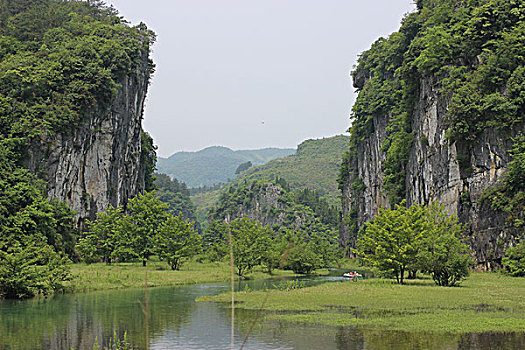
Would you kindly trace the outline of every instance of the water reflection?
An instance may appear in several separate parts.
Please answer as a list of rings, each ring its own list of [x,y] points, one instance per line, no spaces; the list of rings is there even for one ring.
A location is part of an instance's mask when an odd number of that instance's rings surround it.
[[[146,304],[144,290],[109,291],[59,296],[46,299],[36,299],[24,301],[0,301],[0,349],[12,350],[25,349],[49,349],[54,350],[91,349],[96,339],[102,346],[115,333],[122,337],[125,331],[131,343],[140,349],[228,349],[230,345],[230,311],[226,305],[211,303],[195,303],[195,298],[202,295],[216,294],[229,289],[227,285],[209,284],[203,285],[148,289],[148,319],[142,311]],[[362,349],[525,349],[525,333],[487,333],[462,335],[376,331],[347,327],[334,327],[299,324],[280,321],[262,321],[256,323],[245,347],[252,350],[295,349],[351,350]],[[237,309],[236,315],[236,333],[235,340],[238,348],[251,327],[256,312]],[[255,282],[243,282],[235,287],[240,290],[268,288],[279,281],[259,281]],[[315,284],[323,281],[314,279],[306,279],[302,283]],[[340,277],[329,277],[330,281]]]

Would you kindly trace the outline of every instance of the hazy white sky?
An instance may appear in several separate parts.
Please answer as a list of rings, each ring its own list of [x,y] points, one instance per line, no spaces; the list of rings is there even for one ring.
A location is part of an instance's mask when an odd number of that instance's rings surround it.
[[[221,145],[236,149],[253,149],[267,147],[295,148],[298,143],[309,138],[320,138],[344,133],[349,125],[349,112],[355,98],[349,74],[360,52],[369,48],[372,42],[397,30],[404,14],[415,9],[412,0],[134,0],[106,0],[134,25],[144,21],[159,36],[153,48],[153,58],[157,67],[147,98],[144,127],[154,138],[160,156],[166,157],[178,151],[192,151],[215,145]]]

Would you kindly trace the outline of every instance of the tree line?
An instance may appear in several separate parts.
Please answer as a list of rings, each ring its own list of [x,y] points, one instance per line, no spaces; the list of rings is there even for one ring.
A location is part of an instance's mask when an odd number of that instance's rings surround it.
[[[376,217],[364,226],[357,241],[357,248],[353,251],[369,266],[376,267],[381,273],[394,276],[398,283],[403,284],[405,273],[414,278],[418,270],[429,273],[437,285],[444,286],[453,286],[469,275],[469,267],[472,262],[468,245],[464,243],[463,226],[458,222],[457,218],[446,213],[443,206],[433,203],[429,206],[415,205],[407,207],[404,200],[392,210],[381,209]]]
[[[88,222],[88,230],[77,243],[76,250],[81,260],[87,263],[106,262],[104,263],[139,261],[145,266],[153,255],[168,263],[173,270],[178,270],[186,260],[202,252],[204,257],[212,261],[221,261],[229,256],[229,240],[231,236],[236,272],[242,278],[256,266],[262,266],[266,272],[271,273],[274,268],[290,269],[297,273],[309,273],[318,268],[332,265],[338,256],[335,235],[329,236],[321,224],[294,230],[283,228],[276,232],[270,226],[265,226],[255,219],[245,218],[238,218],[230,222],[212,220],[202,235],[198,234],[193,222],[186,219],[181,215],[172,215],[169,211],[169,206],[161,201],[156,192],[152,190],[129,200],[126,211],[123,207],[108,207],[106,211],[98,214],[96,220]]]
[[[98,214],[96,220],[88,222],[89,231],[79,240],[76,246],[80,258],[86,263],[103,262],[110,264],[115,261],[121,262],[140,261],[145,267],[150,258],[154,255],[167,262],[173,270],[178,270],[186,259],[191,257],[201,251],[201,240],[192,222],[186,219],[181,215],[172,215],[167,204],[161,201],[155,191],[150,191],[132,198],[128,203],[126,212],[122,206],[115,208],[110,206],[103,212]]]
[[[313,225],[309,227],[296,228],[286,227],[273,228],[262,224],[258,220],[242,217],[229,222],[221,220],[212,220],[203,235],[203,247],[207,258],[212,261],[220,260],[229,255],[229,238],[231,237],[233,249],[234,262],[238,276],[243,276],[257,266],[261,266],[268,273],[277,268],[294,271],[295,273],[308,274],[317,268],[332,266],[340,256],[337,245],[337,240],[333,231],[326,231],[323,225]]]

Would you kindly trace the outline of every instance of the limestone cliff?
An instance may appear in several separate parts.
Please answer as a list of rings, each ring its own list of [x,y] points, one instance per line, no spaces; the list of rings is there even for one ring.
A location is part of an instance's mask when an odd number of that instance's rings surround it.
[[[315,220],[313,212],[309,208],[295,204],[290,193],[285,190],[281,185],[267,181],[260,181],[229,189],[222,194],[218,205],[212,213],[212,218],[221,221],[225,219],[233,220],[239,218],[245,217],[260,221],[263,225],[292,227],[297,228]]]
[[[449,213],[457,215],[467,226],[470,244],[479,267],[489,269],[498,264],[505,250],[520,234],[521,228],[510,223],[506,213],[496,210],[482,198],[486,190],[500,183],[512,158],[509,152],[518,136],[525,135],[523,99],[517,99],[509,92],[513,87],[512,77],[523,71],[523,60],[515,57],[509,43],[496,43],[503,38],[501,33],[515,30],[508,23],[515,23],[517,27],[523,27],[523,20],[517,17],[515,22],[508,22],[509,3],[484,1],[478,6],[446,1],[440,4],[430,1],[418,1],[418,11],[406,17],[399,32],[393,34],[387,39],[381,39],[360,57],[359,65],[352,74],[359,96],[353,111],[352,142],[346,155],[340,182],[343,198],[343,223],[341,227],[340,244],[344,247],[354,247],[358,229],[377,214],[379,207],[388,207],[405,197],[408,204],[440,201]],[[488,30],[476,26],[478,21],[485,21],[487,13],[494,13]],[[486,74],[488,70],[500,71],[497,83]],[[508,61],[504,64],[493,57],[504,55]],[[455,31],[459,26],[470,27],[468,31],[460,32]],[[453,39],[447,31],[454,32],[457,38]],[[503,106],[511,106],[506,112]]]
[[[77,213],[76,217],[79,223],[88,218],[94,218],[96,213],[103,210],[109,205],[117,206],[126,204],[128,199],[144,189],[145,171],[142,166],[141,153],[144,157],[141,144],[143,109],[150,76],[150,63],[147,55],[143,55],[140,62],[133,71],[121,75],[117,95],[110,103],[97,105],[80,124],[72,127],[67,132],[57,133],[52,136],[44,136],[32,141],[28,151],[26,166],[48,182],[48,194],[50,198],[57,198],[64,201]]]
[[[62,200],[76,212],[75,221],[80,227],[85,218],[94,218],[96,213],[103,210],[109,205],[125,205],[128,199],[151,185],[155,158],[153,142],[141,126],[145,99],[154,64],[149,58],[151,45],[155,42],[155,35],[143,22],[133,27],[112,7],[101,1],[74,1],[41,0],[37,1],[2,1],[0,25],[0,162],[4,169],[28,169],[43,181],[35,181],[33,186],[44,187],[48,198]]]

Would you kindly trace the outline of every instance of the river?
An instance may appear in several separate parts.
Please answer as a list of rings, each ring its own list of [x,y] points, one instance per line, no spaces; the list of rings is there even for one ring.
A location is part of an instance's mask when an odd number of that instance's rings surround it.
[[[0,300],[0,350],[15,350],[48,349],[52,350],[91,349],[96,340],[101,344],[107,344],[108,338],[114,334],[123,337],[126,332],[128,340],[137,348],[153,350],[168,349],[230,349],[231,323],[230,310],[227,305],[215,303],[198,303],[194,301],[199,296],[216,294],[229,290],[229,284],[201,284],[197,285],[147,289],[147,299],[144,290],[122,290],[60,295],[47,298],[38,298],[22,301]],[[244,349],[255,350],[294,349],[302,350],[393,349],[519,349],[525,345],[523,334],[488,333],[459,335],[443,334],[430,334],[359,330],[355,328],[309,325],[275,321],[257,322],[250,334]],[[235,349],[239,349],[255,317],[255,311],[236,310]],[[279,282],[269,281],[247,281],[237,285],[237,289],[259,289]],[[305,278],[302,283],[317,284],[327,280],[343,280],[339,277]],[[145,311],[150,315],[146,323]]]

